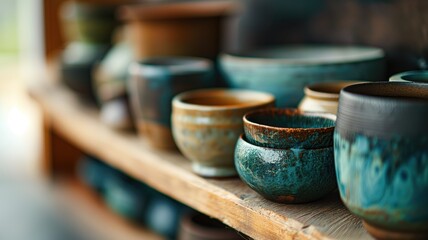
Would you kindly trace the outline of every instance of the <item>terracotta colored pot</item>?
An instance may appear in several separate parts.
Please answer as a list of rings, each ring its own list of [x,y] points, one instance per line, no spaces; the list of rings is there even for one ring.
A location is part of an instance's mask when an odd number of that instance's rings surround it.
[[[136,59],[142,59],[150,57],[178,55],[183,56],[192,56],[208,58],[214,60],[221,50],[221,44],[222,36],[221,27],[222,19],[234,9],[235,3],[228,1],[194,1],[196,2],[178,3],[150,4],[144,4],[124,6],[121,8],[119,14],[121,18],[129,24],[131,30]]]
[[[243,124],[242,119],[243,115],[250,111],[262,108],[272,107],[274,104],[274,97],[269,94],[261,92],[242,90],[212,89],[210,90],[201,90],[186,92],[175,97],[173,101],[172,126],[174,139],[179,149],[186,157],[192,161],[192,165],[193,171],[200,175],[208,177],[218,177],[235,176],[236,172],[233,162],[233,155],[236,142],[239,137],[243,132]]]
[[[337,111],[339,100],[339,96],[341,89],[347,86],[362,82],[352,81],[333,81],[329,82],[315,83],[306,86],[304,90],[305,96],[300,103],[298,107],[301,111],[323,112],[335,114],[337,113]]]
[[[244,123],[244,130],[246,138],[249,142],[258,146],[282,149],[311,149],[324,148],[333,146],[333,133],[336,119],[335,115],[324,113],[302,112],[296,109],[276,109],[272,108],[251,112],[246,114],[243,119]]]
[[[390,83],[370,83],[358,84],[346,87],[341,91],[336,127],[334,135],[334,146],[337,180],[342,200],[351,212],[365,220],[367,230],[377,238],[396,239],[428,239],[428,210],[427,206],[428,188],[428,85],[420,83]]]
[[[235,230],[229,227],[217,220],[209,217],[203,214],[194,212],[189,212],[182,217],[179,231],[178,240],[234,240],[243,239],[239,233]]]
[[[131,78],[130,80],[129,93],[131,98],[138,131],[140,135],[145,137],[152,146],[163,149],[176,149],[170,129],[171,123],[171,102],[174,96],[185,91],[196,89],[212,87],[214,84],[212,62],[206,59],[185,57],[164,57],[147,59],[139,63],[133,64],[130,69]]]

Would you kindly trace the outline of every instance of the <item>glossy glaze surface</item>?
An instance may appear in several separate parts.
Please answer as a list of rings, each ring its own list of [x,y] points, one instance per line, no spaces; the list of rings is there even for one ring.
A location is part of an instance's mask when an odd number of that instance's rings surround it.
[[[335,122],[335,116],[331,114],[302,112],[296,109],[280,109],[279,108],[255,111],[247,114],[243,118],[245,135],[247,140],[253,144],[260,146],[273,148],[286,149],[293,148],[312,149],[330,147],[333,145],[333,134]]]
[[[383,80],[384,74],[384,63],[382,50],[375,48],[360,47],[303,45],[303,46],[296,45],[279,48],[268,49],[245,53],[239,53],[225,54],[221,56],[221,69],[226,80],[231,87],[238,88],[254,89],[269,92],[275,95],[278,107],[296,107],[304,95],[303,90],[306,85],[311,83],[335,80],[348,79],[357,79],[363,81],[378,81]]]
[[[239,175],[244,182],[250,187],[264,197],[270,200],[281,203],[300,203],[313,201],[323,197],[330,192],[336,187],[334,167],[333,147],[309,150],[299,149],[290,149],[288,150],[259,147],[249,143],[241,136],[237,143],[235,153],[235,165]]]
[[[194,171],[200,175],[210,177],[217,177],[234,176],[236,173],[233,163],[233,157],[235,145],[239,135],[243,133],[243,127],[242,118],[244,114],[250,111],[261,108],[272,107],[274,103],[274,97],[269,94],[252,91],[218,89],[187,92],[176,96],[173,101],[173,110],[172,119],[174,140],[182,153],[193,162],[192,166]]]
[[[428,127],[426,123],[428,116],[428,86],[423,84],[409,83],[372,83],[370,84],[360,84],[347,87],[341,92],[337,123],[334,138],[337,180],[342,200],[352,212],[363,219],[369,226],[368,230],[377,237],[386,238],[388,232],[400,232],[416,236],[424,232],[424,237],[428,236],[427,228],[428,224],[428,211],[426,207],[428,196]]]
[[[129,84],[129,90],[131,97],[131,101],[136,118],[137,128],[140,134],[146,137],[151,145],[158,148],[169,149],[174,149],[175,145],[173,141],[170,127],[171,125],[171,102],[174,96],[185,91],[202,88],[212,87],[214,84],[212,65],[209,60],[199,58],[181,57],[164,57],[162,58],[152,58],[132,65],[130,69],[131,78]]]

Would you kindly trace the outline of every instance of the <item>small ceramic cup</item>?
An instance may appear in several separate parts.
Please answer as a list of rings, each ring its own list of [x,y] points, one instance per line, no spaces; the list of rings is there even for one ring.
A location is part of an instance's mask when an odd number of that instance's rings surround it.
[[[298,148],[305,149],[312,149],[329,147],[333,146],[333,135],[336,116],[332,114],[311,112],[303,112],[296,109],[282,109],[272,108],[251,112],[246,114],[243,119],[244,123],[244,130],[246,138],[249,142],[258,146],[282,149]]]
[[[428,70],[418,70],[416,71],[409,71],[401,73],[396,74],[390,77],[389,81],[392,82],[408,82],[427,83],[428,85]]]
[[[341,89],[352,84],[361,83],[357,81],[330,81],[328,82],[324,82],[307,85],[304,89],[305,96],[297,108],[302,111],[321,112],[336,114],[339,100],[339,96]]]
[[[234,148],[239,135],[243,133],[243,127],[242,118],[244,114],[250,111],[274,106],[274,99],[273,95],[261,92],[244,90],[212,89],[186,92],[174,97],[173,104],[172,123],[174,139],[179,149],[186,157],[192,161],[193,171],[202,176],[211,177],[220,177],[235,176],[236,173],[233,162],[233,158]]]
[[[130,69],[130,74],[129,91],[131,98],[131,102],[136,120],[137,129],[140,135],[143,135],[153,147],[164,149],[176,149],[170,129],[171,121],[171,101],[174,96],[182,92],[195,89],[211,87],[214,83],[212,64],[209,60],[200,58],[186,57],[163,57],[161,58],[152,58],[133,64]]]
[[[334,155],[333,146],[317,149],[276,149],[257,146],[252,144],[245,139],[242,134],[237,143],[234,158],[236,169],[241,179],[251,188],[267,199],[281,203],[300,203],[313,201],[321,198],[331,192],[336,186],[335,182]]]

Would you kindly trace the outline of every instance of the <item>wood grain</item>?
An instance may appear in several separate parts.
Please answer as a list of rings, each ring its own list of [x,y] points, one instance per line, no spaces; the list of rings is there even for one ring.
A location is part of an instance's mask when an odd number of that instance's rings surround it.
[[[54,131],[74,144],[82,150],[98,157],[113,166],[146,183],[156,189],[197,210],[220,220],[226,224],[256,239],[372,239],[363,228],[361,221],[350,213],[342,204],[336,192],[322,200],[313,203],[305,204],[285,205],[269,202],[258,195],[237,178],[223,179],[206,179],[198,176],[191,172],[190,162],[177,152],[163,152],[150,149],[144,140],[131,133],[123,133],[112,130],[102,124],[95,109],[86,106],[67,90],[60,86],[46,85],[40,85],[30,89],[30,94],[42,107],[49,117],[51,126]]]

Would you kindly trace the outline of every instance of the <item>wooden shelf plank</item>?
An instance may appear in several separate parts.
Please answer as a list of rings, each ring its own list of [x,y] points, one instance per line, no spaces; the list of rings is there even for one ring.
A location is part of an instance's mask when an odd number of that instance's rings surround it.
[[[59,85],[40,85],[30,89],[30,94],[40,105],[49,118],[53,130],[86,152],[96,156],[113,166],[146,183],[156,189],[201,212],[221,220],[226,224],[256,239],[372,239],[362,226],[361,221],[350,213],[342,204],[336,192],[319,201],[306,204],[278,204],[265,200],[249,188],[237,178],[221,179],[205,179],[192,173],[190,163],[180,154],[176,152],[166,152],[150,149],[143,139],[131,133],[125,133],[111,130],[100,122],[96,110],[83,104],[69,91]]]
[[[139,240],[161,240],[165,238],[139,225],[137,225],[121,217],[112,211],[96,193],[76,180],[67,180],[61,182],[56,186],[58,197],[61,200],[62,208],[66,214],[74,224],[87,233],[87,235],[92,236],[92,239],[116,239]]]

